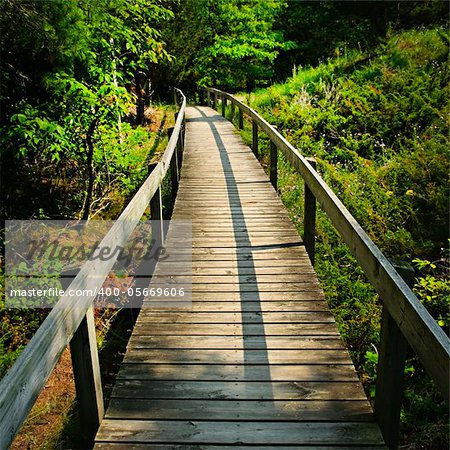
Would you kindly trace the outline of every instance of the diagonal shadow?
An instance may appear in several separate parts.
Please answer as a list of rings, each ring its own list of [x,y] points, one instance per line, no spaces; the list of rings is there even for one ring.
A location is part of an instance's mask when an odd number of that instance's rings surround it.
[[[218,149],[223,170],[225,174],[226,187],[229,199],[233,196],[233,206],[230,210],[232,220],[234,236],[239,232],[240,246],[248,248],[248,254],[244,255],[236,250],[237,269],[239,284],[239,292],[241,304],[241,314],[243,341],[244,371],[246,381],[252,380],[248,364],[259,364],[261,380],[267,381],[264,385],[264,398],[270,401],[273,408],[273,391],[270,371],[268,350],[263,318],[255,266],[252,254],[253,249],[248,231],[246,220],[239,194],[238,186],[225,144],[215,124],[218,119],[223,120],[220,115],[207,116],[200,108],[194,107],[202,117],[193,120],[208,123]],[[251,288],[252,296],[256,306],[254,311],[255,319],[249,323],[244,307],[244,300],[248,300],[248,291],[244,292],[241,287],[244,284]],[[247,345],[248,337],[257,335],[260,343],[257,354]],[[249,277],[255,281],[249,282]],[[268,401],[266,406],[270,407]]]

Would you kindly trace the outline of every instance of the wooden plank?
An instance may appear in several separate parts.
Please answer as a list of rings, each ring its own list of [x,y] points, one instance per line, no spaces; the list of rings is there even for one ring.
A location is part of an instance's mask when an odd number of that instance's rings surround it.
[[[247,450],[251,449],[253,450],[262,448],[259,444],[255,445],[221,445],[195,444],[191,445],[181,444],[157,444],[127,443],[110,442],[106,443],[98,443],[94,446],[94,450],[103,450],[111,448],[113,450],[197,450]],[[346,446],[320,446],[298,445],[298,444],[294,446],[276,445],[264,445],[264,450],[333,450],[347,448]],[[351,446],[352,450],[374,450],[385,449],[386,447],[382,445],[378,446],[370,445],[359,446]]]
[[[203,336],[212,335],[243,335],[245,330],[245,335],[252,336],[262,335],[299,336],[338,335],[336,327],[334,323],[312,324],[267,324],[262,327],[261,324],[247,324],[244,331],[242,324],[160,324],[137,322],[135,328],[137,333],[147,333],[150,335],[174,335],[172,336],[199,335]]]
[[[243,350],[233,349],[204,349],[200,350],[194,349],[160,349],[134,348],[126,353],[124,358],[124,362],[129,363],[159,363],[182,364],[196,363],[201,364],[254,364],[258,365],[263,364],[269,365],[274,364],[350,364],[348,352],[344,349],[320,349],[320,347],[315,349],[287,350],[263,350],[247,349]]]
[[[235,420],[244,421],[248,420],[257,421],[307,421],[366,422],[373,421],[373,415],[370,411],[367,400],[346,400],[336,401],[318,400],[298,401],[268,400],[264,401],[254,400],[218,400],[162,399],[152,399],[152,400],[136,398],[131,399],[125,398],[111,398],[106,419],[151,420],[219,420],[224,421]],[[270,395],[271,391],[270,383],[266,387],[266,396]]]
[[[221,257],[226,256],[228,260],[245,259],[265,259],[270,258],[277,259],[281,259],[287,256],[290,258],[299,257],[303,257],[307,254],[304,248],[301,244],[296,245],[280,246],[261,246],[250,249],[246,247],[234,248],[225,247],[209,248],[193,248],[190,250],[184,250],[184,248],[179,246],[174,246],[169,241],[165,247],[165,252],[173,255],[192,254],[193,260],[196,255],[204,255]],[[216,259],[223,259],[221,258],[213,258]]]
[[[210,292],[206,291],[200,292],[192,292],[191,297],[193,302],[213,302],[226,302],[239,301],[240,303],[247,302],[259,302],[294,301],[312,301],[323,300],[323,293],[319,288],[306,291],[281,292],[256,292],[252,291],[244,292],[237,291],[233,292]],[[181,301],[183,298],[179,297]]]
[[[170,283],[170,279],[178,284],[191,283],[197,286],[207,286],[212,284],[216,286],[220,283],[220,285],[238,285],[244,283],[251,286],[252,284],[266,286],[274,286],[280,284],[294,284],[292,285],[307,284],[316,285],[318,284],[312,272],[304,272],[284,274],[279,274],[275,277],[271,274],[254,274],[254,271],[250,270],[236,275],[225,273],[220,276],[211,274],[212,275],[183,275],[159,274],[151,276],[152,285],[157,285],[161,283]]]
[[[136,420],[121,420],[107,419],[102,422],[97,438],[99,442],[104,441],[149,442],[183,444],[219,443],[224,444],[245,444],[249,443],[263,445],[272,444],[295,445],[299,444],[338,445],[358,445],[362,443],[372,445],[381,444],[382,440],[377,426],[373,423],[298,422],[250,422],[232,421],[226,422],[204,421],[168,421],[154,420],[150,421]]]
[[[314,311],[321,312],[325,312],[329,310],[324,302],[304,301],[288,301],[260,302],[256,301],[250,302],[222,301],[200,301],[189,302],[180,308],[180,310],[188,310],[192,312],[206,312],[215,313],[226,312],[230,313],[239,312],[247,313],[252,312],[310,312]],[[163,306],[157,311],[165,311],[167,307],[176,310],[177,302],[166,302],[164,308]],[[144,302],[143,307],[143,312],[147,308],[154,310],[154,303],[148,302]]]
[[[314,273],[309,262],[296,259],[286,260],[241,261],[236,264],[230,264],[230,262],[216,261],[211,260],[203,261],[194,261],[192,265],[192,272],[199,275],[220,275],[224,273],[231,275],[235,275],[238,273],[247,273],[251,272],[263,275],[268,274],[270,275],[286,273],[295,273],[300,270],[304,273],[307,272]],[[162,261],[156,269],[155,273],[164,273],[168,267],[172,267],[174,271],[183,269],[185,265],[183,262],[176,262],[166,265]]]
[[[330,364],[300,365],[287,364],[279,365],[240,365],[186,364],[156,364],[134,363],[130,364],[124,363],[118,374],[118,379],[163,380],[197,380],[220,381],[293,381],[357,381],[355,370],[353,364]]]
[[[220,292],[224,293],[233,292],[245,293],[250,292],[271,292],[275,293],[279,292],[283,293],[288,292],[309,292],[317,290],[321,288],[316,280],[306,281],[302,282],[292,283],[288,285],[281,283],[268,283],[262,282],[254,283],[250,282],[236,283],[204,283],[196,284],[193,288],[193,292]],[[188,290],[191,285],[190,283],[184,283],[180,282],[174,283],[172,284],[180,288],[184,287],[186,291]],[[168,282],[160,284],[154,282],[151,287],[168,287]]]
[[[233,381],[174,381],[126,380],[120,379],[117,383],[111,395],[114,398],[169,399],[214,400],[266,400],[269,396],[274,400],[282,400],[286,401],[297,400],[355,400],[366,401],[367,399],[360,383],[356,381],[332,382],[309,382],[293,381],[289,382]]]
[[[185,311],[181,312],[169,311],[171,312],[149,310],[143,309],[141,312],[141,317],[146,320],[160,324],[179,324],[186,323],[190,324],[213,323],[241,323],[245,324],[250,323],[263,323],[264,325],[272,323],[315,323],[319,324],[324,323],[334,323],[333,315],[328,311],[324,312],[309,311],[305,312],[296,312],[292,311],[288,312],[235,312],[231,313],[227,312],[199,312]]]
[[[182,339],[176,336],[158,336],[140,335],[134,332],[128,344],[128,349],[139,348],[151,348],[200,349],[270,349],[296,349],[315,348],[338,349],[344,348],[343,343],[340,339],[334,336],[316,337],[300,337],[258,336],[187,336]]]

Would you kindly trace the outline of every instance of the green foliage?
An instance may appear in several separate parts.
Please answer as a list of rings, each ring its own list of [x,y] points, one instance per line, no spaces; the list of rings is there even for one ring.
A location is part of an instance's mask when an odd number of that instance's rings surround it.
[[[136,157],[144,163],[147,155],[141,151],[142,146],[150,151],[149,141],[153,137],[141,129],[133,129],[128,125],[134,106],[134,92],[141,92],[151,66],[169,58],[157,26],[172,17],[172,13],[158,0],[142,0],[86,3],[73,1],[31,2],[25,7],[21,1],[11,0],[2,3],[7,17],[24,24],[23,37],[19,40],[11,30],[3,37],[2,44],[13,48],[2,61],[2,72],[8,74],[3,80],[1,100],[5,111],[1,123],[2,157],[11,161],[5,171],[3,187],[7,199],[14,197],[14,202],[5,201],[3,214],[10,218],[17,217],[16,202],[21,200],[24,205],[19,217],[28,217],[41,208],[58,217],[71,217],[83,208],[84,202],[94,203],[101,211],[109,200],[103,200],[111,190],[124,188],[125,196],[135,189],[146,172],[137,164]],[[15,89],[18,73],[22,78],[23,89]],[[41,46],[47,47],[48,59],[43,58]],[[28,40],[33,33],[38,37],[35,42]]]
[[[297,44],[295,48],[281,54],[277,63],[277,71],[280,78],[290,75],[292,68],[301,64],[316,64],[328,58],[346,54],[348,49],[357,48],[364,51],[370,51],[392,30],[398,30],[427,25],[447,25],[448,17],[448,3],[444,1],[411,1],[405,2],[383,1],[318,1],[287,1],[287,7],[277,21],[277,27],[284,32],[285,39],[292,40]]]
[[[293,42],[283,41],[282,32],[273,30],[275,19],[285,6],[285,2],[276,0],[200,0],[194,1],[180,2],[175,10],[175,19],[165,32],[164,36],[168,43],[169,50],[178,57],[170,66],[176,75],[175,82],[197,82],[201,85],[215,85],[234,90],[240,88],[255,86],[255,82],[267,80],[273,76],[273,68],[275,59],[282,50],[291,47]]]
[[[265,90],[256,92],[250,96],[250,103],[263,111],[269,120],[277,124],[302,152],[316,157],[326,179],[376,243],[391,256],[410,258],[414,255],[435,256],[446,242],[448,226],[447,204],[448,194],[447,175],[449,170],[448,149],[448,86],[449,76],[447,59],[448,43],[443,37],[443,29],[408,32],[392,38],[387,45],[381,47],[379,55],[369,60],[360,52],[349,52],[346,57],[339,57],[313,68],[306,68],[282,85],[275,85]],[[398,68],[398,54],[402,55],[403,64]]]
[[[414,286],[414,292],[437,322],[448,334],[450,323],[450,280],[448,276],[448,261],[444,260],[434,263],[427,260],[423,260],[416,258],[413,261],[421,272],[421,276],[418,277]]]

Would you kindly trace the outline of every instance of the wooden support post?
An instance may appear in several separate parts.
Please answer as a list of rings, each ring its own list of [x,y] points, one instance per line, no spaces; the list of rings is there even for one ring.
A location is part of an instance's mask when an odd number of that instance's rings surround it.
[[[211,96],[210,91],[207,91],[207,106],[210,107],[211,107]]]
[[[233,123],[235,115],[235,106],[233,102],[231,101],[230,107],[231,107],[230,119],[231,123]]]
[[[215,91],[213,94],[213,109],[216,110],[217,110],[217,94]]]
[[[171,177],[171,195],[172,201],[174,204],[177,195],[178,187],[178,181],[177,156],[177,152],[175,151],[173,155],[170,163]]]
[[[256,157],[258,158],[259,154],[258,147],[258,125],[256,121],[254,119],[252,122],[252,149]]]
[[[176,197],[178,189],[178,161],[177,163],[178,157],[178,147],[180,140],[178,140],[177,145],[173,154],[170,162],[171,184],[171,193],[172,201],[175,202]],[[169,141],[173,133],[174,128],[172,127],[168,129],[168,133]]]
[[[239,108],[239,129],[241,129],[241,131],[244,127],[244,120],[243,113],[242,109]]]
[[[315,236],[316,214],[316,199],[305,182],[304,189],[304,243],[312,265],[314,265],[315,259]],[[312,166],[315,171],[316,168],[316,161],[311,158],[307,158],[308,163]]]
[[[278,167],[277,169],[278,161],[278,150],[276,144],[274,144],[271,140],[270,142],[270,162],[269,177],[272,184],[275,190],[277,190],[277,177]]]
[[[402,333],[385,306],[383,306],[381,325],[381,334],[378,365],[377,369],[376,392],[374,405],[374,409],[384,440],[389,448],[397,448],[399,442],[400,420],[400,416],[402,400],[402,386],[404,375],[404,371],[408,345],[406,340]],[[407,263],[391,260],[392,265],[408,285],[412,288],[414,281],[414,268]]]
[[[154,195],[150,201],[150,218],[152,221],[152,238],[159,247],[163,247],[164,243],[163,217],[162,206],[162,196],[161,187],[160,185]],[[150,173],[158,164],[154,164],[148,168]]]
[[[104,405],[96,337],[96,332],[94,319],[93,308],[89,308],[86,314],[72,338],[70,342],[70,346],[79,415],[82,435],[86,443],[92,443],[98,428],[104,416]]]
[[[222,105],[221,103],[222,115],[224,117],[226,117],[226,112],[227,100],[225,96],[223,94],[222,96]]]
[[[179,158],[178,156],[179,171],[181,174],[181,169],[184,151],[185,144],[186,130],[186,120],[184,116],[183,120],[179,139]]]
[[[384,439],[387,446],[392,449],[397,448],[399,439],[400,416],[402,393],[402,386],[407,348],[407,343],[400,330],[385,306],[383,306],[381,325],[381,338],[379,352],[379,358],[377,370],[376,390],[374,407],[374,411]]]

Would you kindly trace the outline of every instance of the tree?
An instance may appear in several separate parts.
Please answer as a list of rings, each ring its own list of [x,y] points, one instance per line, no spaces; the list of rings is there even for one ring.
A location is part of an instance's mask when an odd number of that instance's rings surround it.
[[[282,31],[273,31],[273,25],[277,16],[285,6],[285,2],[274,0],[197,0],[199,1],[180,2],[174,9],[175,17],[164,36],[168,43],[168,51],[176,56],[171,68],[175,74],[174,83],[187,82],[191,87],[195,84],[220,86],[230,90],[251,87],[258,82],[267,82],[273,75],[273,63],[281,50],[288,47],[289,43],[283,42]]]
[[[16,218],[15,204],[22,194],[26,199],[24,205],[34,203],[30,210],[36,210],[42,203],[55,201],[57,187],[70,185],[73,190],[70,200],[74,202],[67,211],[83,210],[82,217],[87,218],[96,183],[101,184],[98,175],[103,167],[105,150],[101,153],[94,151],[100,139],[99,128],[121,140],[121,118],[129,113],[134,92],[142,116],[142,73],[147,77],[149,67],[168,57],[158,31],[155,26],[171,17],[171,12],[158,0],[122,0],[91,2],[81,2],[74,0],[56,0],[51,2],[12,0],[2,0],[2,29],[7,31],[1,37],[2,51],[1,67],[2,71],[2,160],[8,160],[8,165],[2,164],[2,190],[5,198],[3,214]],[[6,25],[6,20],[21,25],[14,28]],[[28,199],[30,193],[37,195],[36,201]],[[67,200],[59,203],[65,208],[70,204]],[[70,182],[61,183],[65,175]],[[22,214],[27,216],[26,207]],[[123,157],[116,152],[115,157]]]

